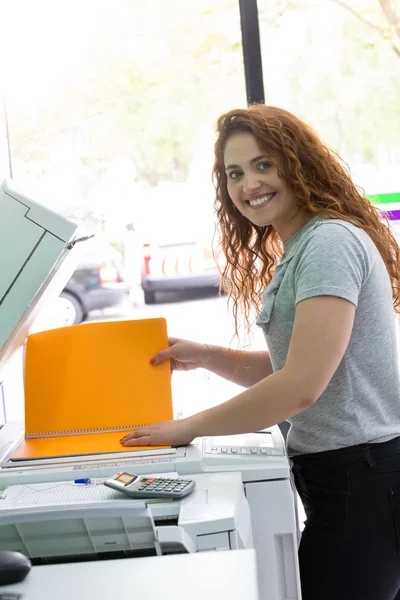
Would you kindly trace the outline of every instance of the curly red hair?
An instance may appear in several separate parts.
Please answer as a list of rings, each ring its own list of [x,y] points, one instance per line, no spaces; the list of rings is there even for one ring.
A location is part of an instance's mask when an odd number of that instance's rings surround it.
[[[313,129],[286,110],[259,104],[243,109],[230,110],[218,119],[213,176],[216,193],[215,206],[220,236],[220,246],[225,258],[224,265],[221,269],[221,288],[225,290],[233,304],[236,334],[238,334],[238,316],[241,311],[249,328],[253,310],[259,311],[262,306],[262,293],[272,278],[275,266],[283,252],[282,244],[273,226],[256,226],[236,211],[227,191],[227,178],[224,162],[224,153],[226,142],[231,135],[241,132],[251,133],[255,138],[262,152],[277,162],[279,173],[291,187],[297,199],[299,207],[313,215],[322,214],[326,217],[345,220],[366,231],[377,247],[386,265],[392,284],[394,310],[400,314],[400,249],[387,221],[379,210],[371,204],[362,191],[352,181],[347,169],[340,156],[326,146]]]

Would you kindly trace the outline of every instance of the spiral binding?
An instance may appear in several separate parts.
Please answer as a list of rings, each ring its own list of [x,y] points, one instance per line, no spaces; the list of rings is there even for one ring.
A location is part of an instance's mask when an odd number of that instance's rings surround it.
[[[25,439],[32,439],[52,437],[61,437],[79,435],[84,435],[108,433],[129,431],[142,428],[148,426],[150,423],[146,423],[142,424],[133,424],[121,426],[106,427],[100,428],[80,429],[60,430],[56,431],[38,432],[31,432],[25,434]]]

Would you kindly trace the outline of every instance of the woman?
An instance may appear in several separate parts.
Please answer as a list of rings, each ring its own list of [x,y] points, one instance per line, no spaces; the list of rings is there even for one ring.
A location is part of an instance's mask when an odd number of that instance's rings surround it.
[[[248,389],[223,404],[181,420],[156,424],[129,434],[120,441],[124,445],[186,444],[199,436],[236,434],[256,431],[288,419],[291,424],[287,445],[297,488],[304,504],[307,519],[299,550],[303,600],[400,600],[400,388],[394,310],[400,311],[400,252],[395,240],[375,209],[354,185],[338,157],[326,147],[306,124],[284,110],[257,104],[245,110],[234,110],[220,117],[215,152],[216,207],[226,263],[221,282],[233,301],[236,331],[241,312],[248,324],[254,307],[259,311],[258,325],[264,330],[269,352],[239,352],[172,338],[168,347],[151,359],[153,365],[170,358],[173,370],[204,367]]]

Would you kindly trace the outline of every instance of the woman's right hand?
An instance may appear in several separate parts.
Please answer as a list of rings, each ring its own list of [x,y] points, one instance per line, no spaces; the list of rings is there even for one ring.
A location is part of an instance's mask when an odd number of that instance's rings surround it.
[[[160,351],[150,359],[151,364],[156,365],[162,363],[165,359],[170,359],[171,371],[178,370],[188,371],[203,367],[206,368],[206,363],[208,359],[208,349],[206,345],[182,339],[169,337],[168,341],[169,343],[169,347]]]

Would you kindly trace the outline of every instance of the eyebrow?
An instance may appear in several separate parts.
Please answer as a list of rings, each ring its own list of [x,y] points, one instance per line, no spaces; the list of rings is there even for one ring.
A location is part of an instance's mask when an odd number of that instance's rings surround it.
[[[266,158],[264,155],[260,155],[250,160],[249,163],[251,165],[257,162],[261,159]],[[236,168],[241,168],[240,165],[234,164],[230,164],[225,167],[225,170]]]

